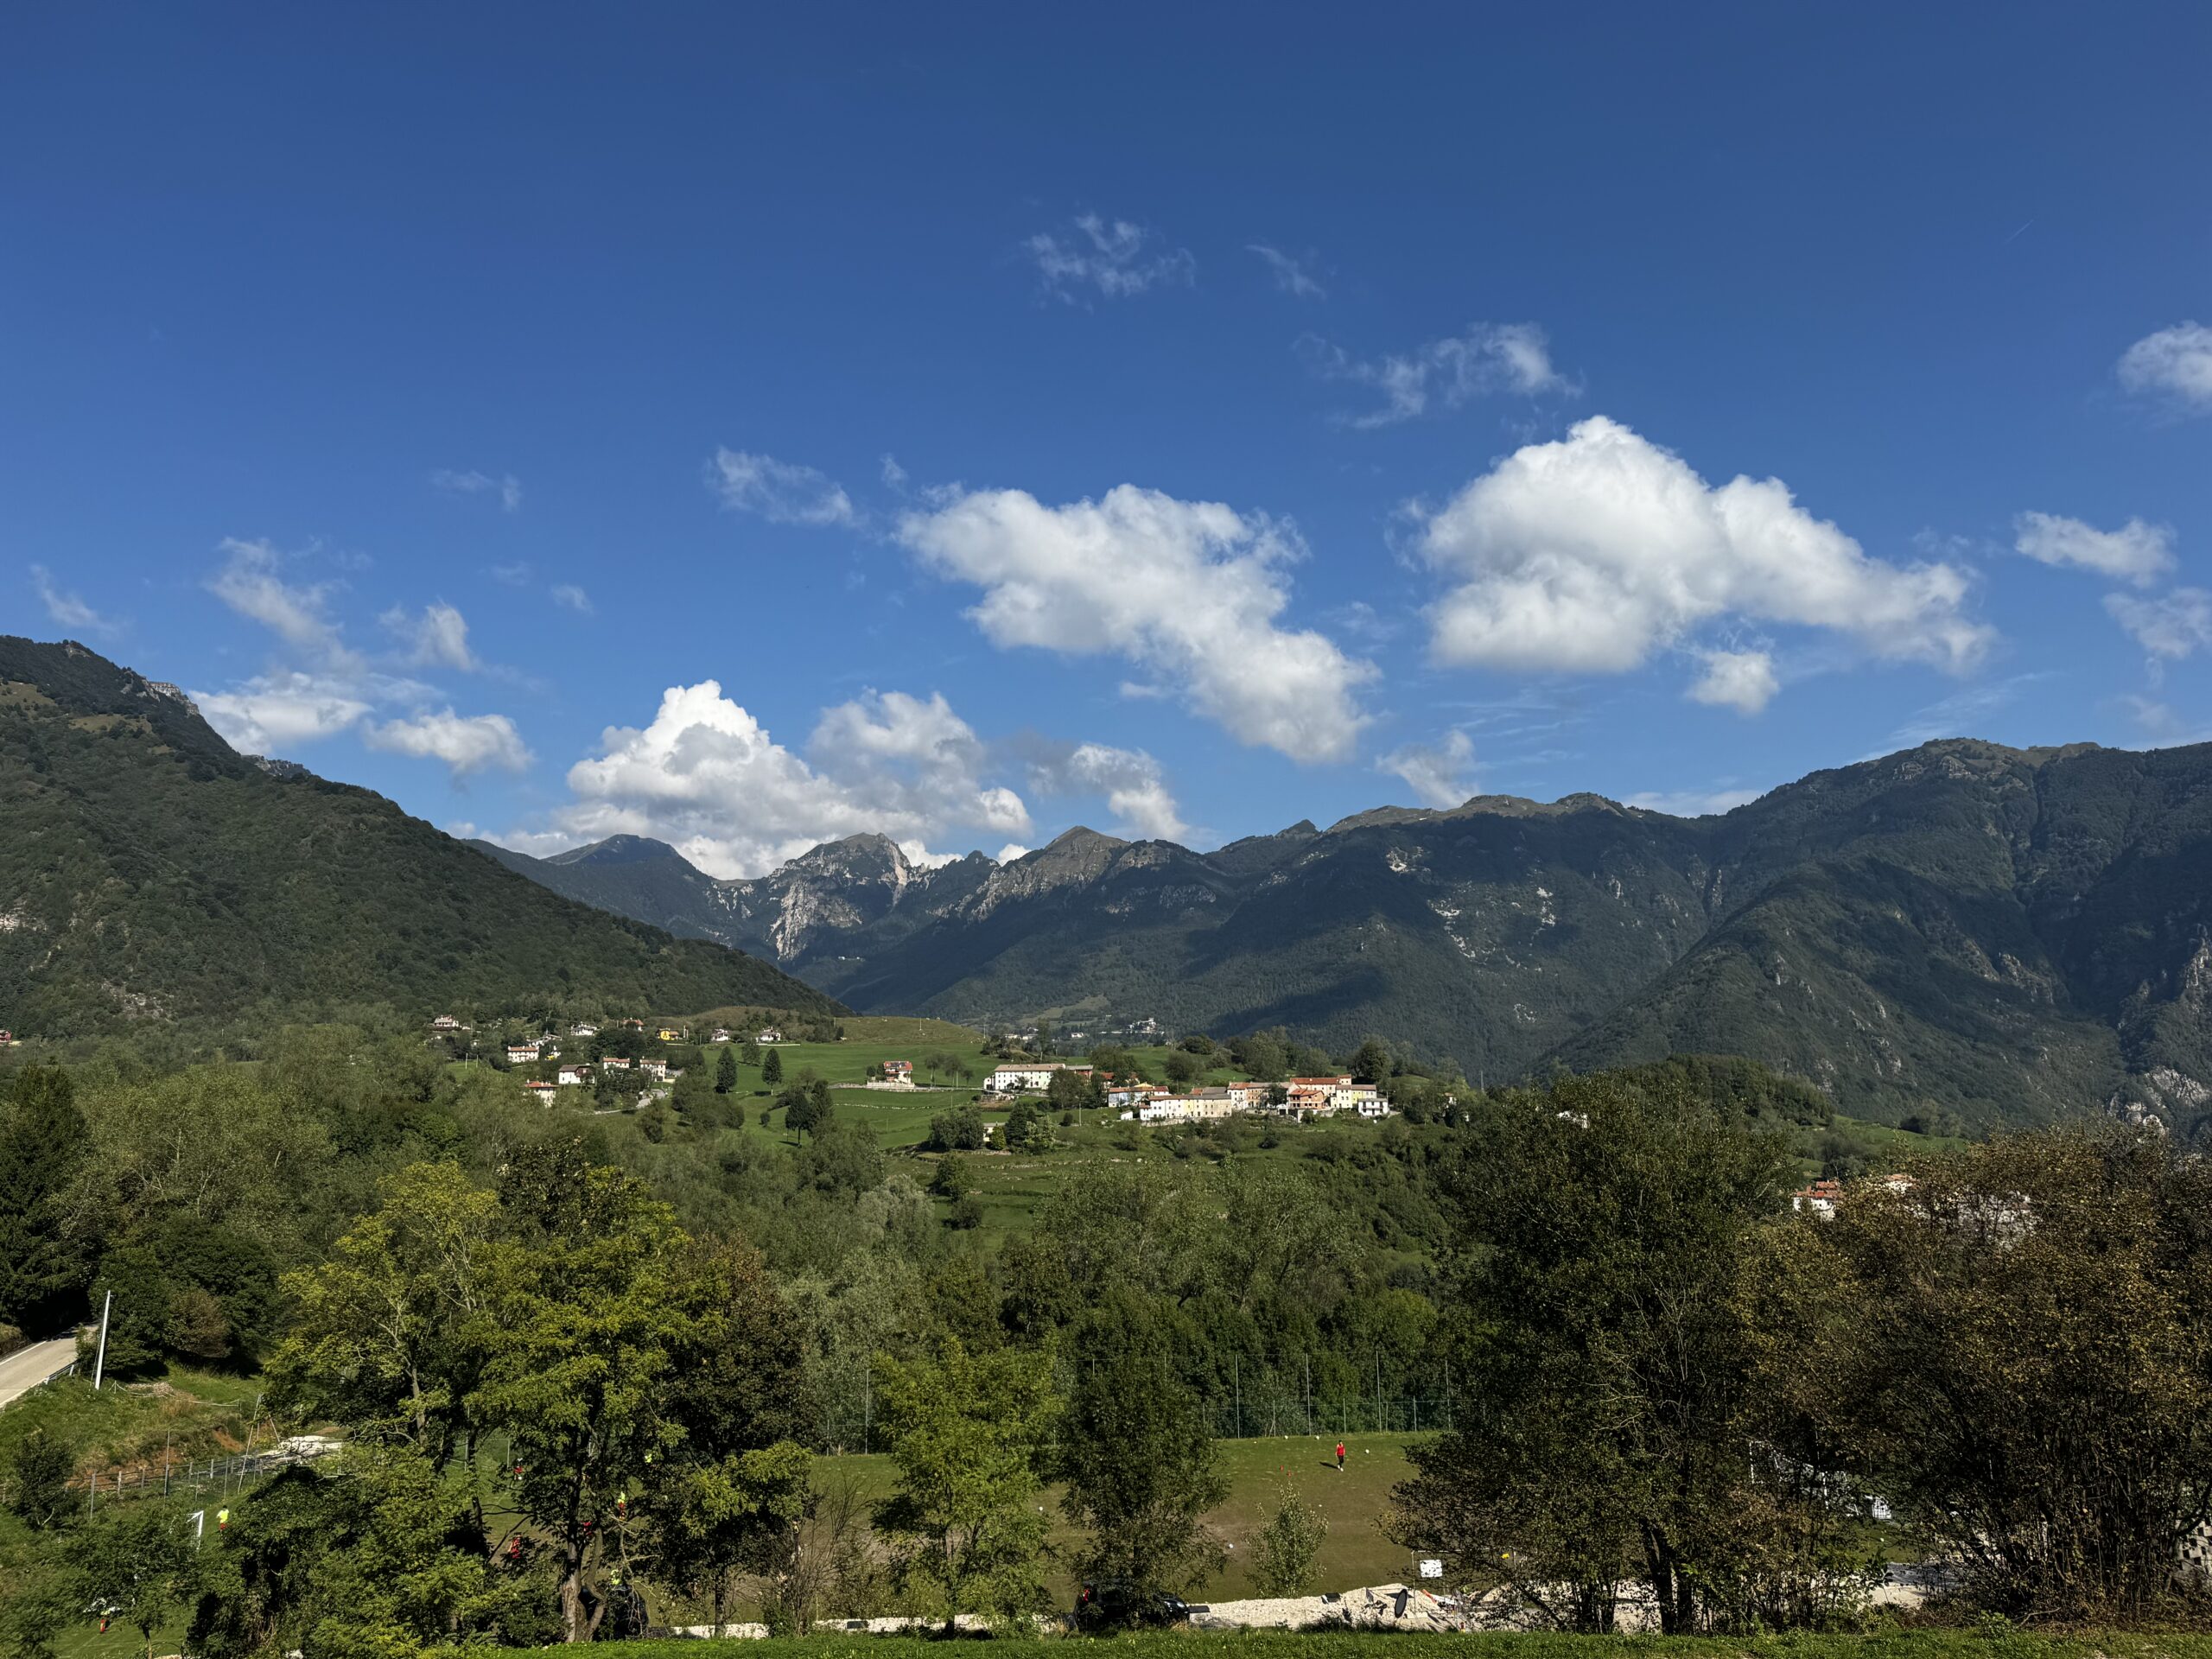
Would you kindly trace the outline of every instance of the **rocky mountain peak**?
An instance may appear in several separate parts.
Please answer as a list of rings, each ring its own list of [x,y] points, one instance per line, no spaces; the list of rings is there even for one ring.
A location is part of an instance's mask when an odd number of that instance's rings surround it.
[[[819,845],[786,863],[773,877],[786,883],[804,882],[888,887],[896,894],[923,874],[893,840],[879,833],[862,833]]]

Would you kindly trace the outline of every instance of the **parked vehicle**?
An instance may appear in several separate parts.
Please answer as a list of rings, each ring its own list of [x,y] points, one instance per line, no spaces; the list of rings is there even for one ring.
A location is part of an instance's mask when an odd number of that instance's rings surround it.
[[[1078,1626],[1084,1629],[1126,1628],[1141,1626],[1165,1627],[1188,1622],[1192,1608],[1181,1599],[1166,1592],[1145,1590],[1124,1581],[1109,1580],[1081,1585],[1074,1615]]]

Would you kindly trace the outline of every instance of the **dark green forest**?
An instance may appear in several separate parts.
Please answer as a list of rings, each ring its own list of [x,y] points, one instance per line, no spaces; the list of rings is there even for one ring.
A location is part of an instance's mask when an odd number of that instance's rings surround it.
[[[201,1031],[381,1007],[427,1016],[447,1007],[495,1012],[620,1007],[644,1012],[747,1004],[833,1013],[832,1001],[752,957],[570,903],[512,874],[376,794],[237,756],[187,703],[81,647],[0,638],[0,1008],[16,1033],[61,1039],[167,1023]]]

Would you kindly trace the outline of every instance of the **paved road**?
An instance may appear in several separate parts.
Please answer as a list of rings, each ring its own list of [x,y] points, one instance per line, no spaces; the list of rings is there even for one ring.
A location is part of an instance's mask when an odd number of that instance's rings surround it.
[[[31,1344],[0,1359],[0,1408],[3,1408],[67,1363],[75,1356],[76,1338],[73,1336]]]

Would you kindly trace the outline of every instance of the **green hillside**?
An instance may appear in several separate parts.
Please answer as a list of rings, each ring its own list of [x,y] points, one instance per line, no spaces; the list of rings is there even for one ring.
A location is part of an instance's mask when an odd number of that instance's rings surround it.
[[[22,1034],[78,1037],[147,1021],[225,1022],[264,1013],[301,1017],[375,1004],[419,1015],[451,1007],[489,1013],[562,1006],[677,1009],[738,1004],[836,1013],[838,1005],[763,962],[569,901],[506,870],[375,794],[235,754],[179,692],[157,687],[79,645],[0,638],[0,1023]]]

